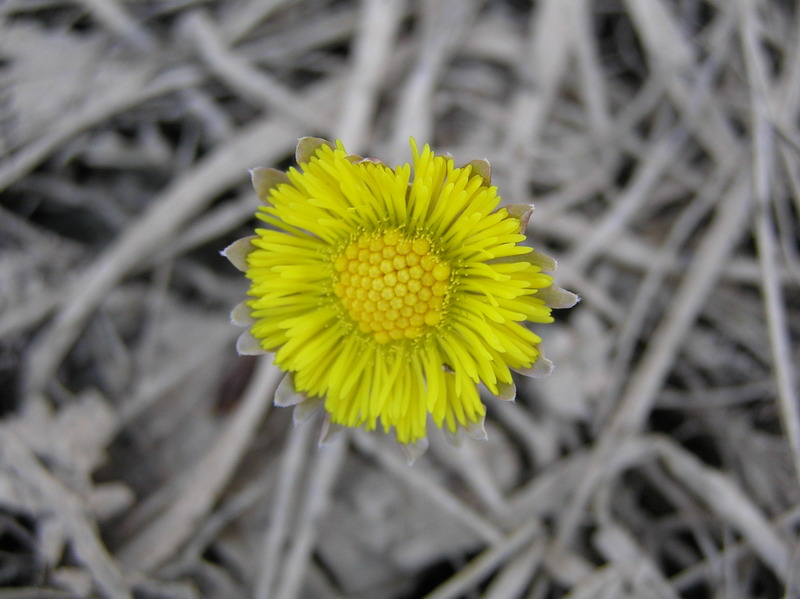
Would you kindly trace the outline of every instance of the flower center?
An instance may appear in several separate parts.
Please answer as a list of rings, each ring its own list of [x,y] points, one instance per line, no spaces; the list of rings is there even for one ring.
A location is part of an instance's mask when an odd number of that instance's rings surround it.
[[[423,237],[407,238],[397,229],[391,229],[381,234],[363,234],[348,245],[333,261],[337,275],[333,290],[362,332],[372,333],[379,344],[401,339],[412,339],[423,335],[429,327],[435,326],[441,321],[443,309],[451,281],[451,268],[431,252],[431,243]]]

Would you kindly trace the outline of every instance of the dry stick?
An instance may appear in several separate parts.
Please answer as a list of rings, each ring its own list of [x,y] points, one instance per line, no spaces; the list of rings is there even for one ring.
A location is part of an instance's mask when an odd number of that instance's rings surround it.
[[[600,144],[606,142],[611,130],[611,120],[609,112],[609,101],[605,75],[599,63],[600,54],[593,32],[593,19],[592,10],[595,4],[587,0],[567,1],[567,11],[569,18],[569,25],[571,29],[569,39],[574,43],[579,73],[582,83],[582,92],[587,108],[590,126],[596,143]]]
[[[92,312],[111,289],[139,263],[178,231],[186,221],[199,212],[218,194],[242,178],[247,168],[264,162],[271,163],[290,149],[292,139],[297,137],[297,129],[287,129],[287,123],[266,119],[256,123],[200,162],[156,198],[142,217],[136,222],[80,276],[64,300],[64,306],[53,324],[45,331],[32,349],[28,362],[29,376],[29,390],[41,389],[51,378],[61,360],[73,344]],[[265,140],[276,140],[275,144],[264,144]]]
[[[782,50],[783,56],[782,67],[780,75],[780,80],[777,84],[779,90],[773,106],[780,119],[780,124],[776,124],[777,128],[789,131],[796,128],[793,124],[798,106],[800,102],[800,37],[793,33],[800,30],[800,14],[795,10],[795,23],[788,25],[786,31],[788,35],[787,44],[788,48]]]
[[[169,569],[175,572],[185,573],[198,560],[202,560],[202,556],[211,545],[224,534],[225,527],[253,508],[258,509],[258,504],[262,504],[265,495],[271,487],[275,486],[275,478],[271,469],[267,469],[254,480],[249,480],[244,488],[232,490],[230,496],[226,496],[225,501],[204,521],[195,534],[182,550],[179,558],[171,564]],[[171,578],[167,572],[164,578]]]
[[[238,196],[230,201],[209,210],[184,231],[166,247],[142,264],[142,269],[147,270],[168,260],[172,260],[206,243],[219,238],[252,218],[257,209],[258,202],[250,186],[247,186],[247,192]]]
[[[409,468],[406,462],[400,459],[399,455],[376,440],[372,435],[355,430],[353,440],[358,449],[377,460],[384,469],[396,477],[406,486],[418,492],[433,502],[448,517],[459,522],[463,527],[471,531],[481,540],[488,543],[496,542],[502,538],[502,534],[493,523],[486,519],[428,475],[418,468]]]
[[[624,596],[621,588],[622,582],[622,576],[616,567],[607,565],[595,569],[590,575],[578,582],[578,584],[571,588],[570,592],[561,599],[614,599]]]
[[[243,400],[236,412],[226,424],[207,454],[198,461],[182,486],[181,494],[172,506],[153,520],[119,551],[119,559],[139,570],[150,571],[164,563],[193,534],[198,524],[206,516],[232,476],[238,463],[250,444],[262,420],[271,406],[272,394],[283,374],[266,359],[261,359]]]
[[[117,427],[121,430],[146,410],[166,395],[169,390],[175,388],[183,381],[212,361],[218,358],[224,346],[232,347],[240,331],[231,326],[230,334],[226,337],[215,339],[208,344],[192,347],[181,355],[180,360],[171,363],[157,372],[138,382],[134,388],[129,399],[119,407]]]
[[[264,539],[260,560],[261,565],[258,578],[256,582],[254,595],[255,599],[268,599],[273,588],[276,574],[279,570],[286,536],[291,517],[290,513],[295,504],[295,497],[298,480],[303,471],[309,444],[308,441],[312,431],[311,423],[305,423],[292,429],[289,433],[281,462],[279,478],[270,516],[270,524]]]
[[[673,20],[670,13],[661,0],[626,0],[627,9],[642,42],[645,46],[646,53],[670,73],[666,76],[690,70],[694,64],[691,46],[681,33],[681,29]]]
[[[537,520],[526,524],[486,549],[462,568],[453,576],[425,597],[428,599],[445,599],[464,596],[503,562],[533,540],[536,535],[541,533],[541,528]]]
[[[331,121],[327,107],[321,106],[311,112],[297,96],[271,77],[265,72],[251,66],[247,60],[226,48],[206,14],[200,11],[189,14],[183,23],[194,43],[195,48],[214,74],[227,83],[242,97],[252,102],[256,105],[268,107],[290,118],[307,130],[326,131]]]
[[[115,231],[124,227],[127,222],[128,217],[125,211],[118,205],[110,202],[106,191],[98,188],[87,187],[67,180],[63,173],[59,174],[40,174],[34,173],[18,182],[16,190],[19,193],[46,197],[48,204],[53,203],[66,211],[73,210],[85,210],[103,223],[111,230]]]
[[[59,288],[53,289],[45,289],[35,297],[28,299],[23,303],[10,307],[4,307],[3,315],[0,319],[0,338],[8,337],[33,326],[45,318],[58,307],[63,290]]]
[[[4,589],[0,589],[0,599],[75,599],[76,595],[72,592],[53,589],[38,587],[17,587]]]
[[[13,430],[0,429],[0,460],[15,470],[20,478],[34,487],[57,520],[71,542],[77,560],[85,566],[102,596],[114,599],[124,599],[132,597],[116,564],[104,547],[94,523],[86,517],[84,502],[45,469],[22,440],[18,438]]]
[[[748,354],[758,362],[764,364],[772,375],[772,360],[769,335],[765,335],[766,329],[762,303],[755,298],[751,301],[742,297],[741,288],[733,286],[724,286],[717,291],[714,298],[718,310],[711,310],[706,313],[709,324],[717,328],[732,342],[741,346],[743,352]],[[755,288],[760,284],[756,283]]]
[[[492,465],[486,458],[487,451],[483,442],[467,438],[461,448],[452,448],[458,453],[453,464],[453,470],[459,471],[468,488],[475,494],[476,498],[491,514],[494,521],[503,524],[509,521],[508,505],[505,495],[498,485],[498,478],[492,473]]]
[[[578,178],[563,182],[558,188],[543,195],[536,196],[534,218],[528,223],[531,228],[534,223],[540,220],[545,222],[581,205],[587,198],[596,196],[607,186],[609,177],[607,173],[597,168],[583,174]]]
[[[223,37],[227,42],[234,44],[246,37],[256,28],[270,17],[272,13],[283,8],[286,4],[296,3],[296,0],[249,0],[249,2],[239,3],[230,7],[232,11],[229,17],[220,25]]]
[[[683,114],[693,114],[697,112],[695,95],[682,76],[694,66],[693,51],[688,41],[681,35],[680,30],[660,0],[627,0],[628,9],[647,52],[654,75],[664,79],[669,96]],[[709,148],[717,163],[722,165],[731,162],[730,149],[737,147],[737,141],[715,103],[708,102],[706,97],[702,118],[692,119],[687,123],[694,137]]]
[[[749,2],[739,1],[741,35],[747,73],[750,85],[754,141],[754,153],[753,168],[755,211],[755,235],[762,280],[761,284],[777,384],[777,393],[783,425],[787,435],[796,477],[800,482],[800,413],[792,355],[783,296],[774,265],[779,256],[770,214],[770,176],[774,161],[773,129],[769,123],[767,98],[770,91],[767,81],[766,69],[754,28],[758,16]]]
[[[519,403],[503,402],[493,402],[487,393],[482,393],[482,397],[487,405],[489,415],[499,420],[508,431],[523,445],[525,454],[530,462],[537,470],[555,459],[558,451],[555,431],[537,418],[523,405]]]
[[[634,353],[635,344],[643,329],[647,316],[660,288],[664,281],[669,267],[677,263],[678,250],[693,231],[699,222],[710,210],[709,202],[704,198],[697,198],[687,207],[676,220],[664,243],[657,253],[650,269],[646,271],[644,279],[639,286],[634,299],[628,310],[617,339],[615,356],[610,365],[610,382],[599,403],[600,406],[610,406],[624,384],[624,376]],[[596,422],[602,422],[606,414],[601,414]],[[717,185],[713,185],[709,193],[717,189]]]
[[[219,105],[211,97],[211,92],[203,89],[192,88],[184,90],[179,94],[178,99],[184,107],[184,113],[187,118],[195,117],[198,122],[198,126],[202,129],[210,145],[216,145],[222,143],[228,138],[233,136],[235,128],[232,116],[225,110],[224,105]]]
[[[524,485],[518,487],[510,499],[511,514],[521,514],[528,518],[534,515],[541,515],[561,509],[565,502],[570,496],[577,485],[587,466],[589,456],[584,451],[574,451],[569,454],[548,465],[543,469],[538,471],[536,476]]]
[[[162,327],[164,315],[169,299],[169,288],[175,268],[175,260],[164,260],[155,266],[151,283],[143,301],[143,314],[141,318],[140,331],[140,340],[134,353],[134,361],[133,370],[138,373],[138,378],[145,381],[150,380],[157,372],[159,368],[164,366],[163,359],[157,350],[161,341]]]
[[[798,173],[795,166],[797,153],[800,153],[800,145],[796,148],[790,148],[784,143],[779,147],[784,169],[788,176],[788,182],[791,192],[790,194],[794,201],[796,213],[800,213],[800,173]],[[794,275],[794,281],[800,280],[800,267],[790,265],[790,268]],[[783,251],[789,256],[796,257],[797,253],[797,249],[792,245],[791,255],[785,247]],[[795,159],[792,158],[792,150],[795,149]],[[778,130],[779,135],[782,132]],[[786,212],[789,212],[788,207]]]
[[[792,212],[792,204],[788,201],[781,201],[777,197],[774,206],[775,212],[774,221],[777,227],[778,246],[788,271],[792,273],[796,282],[800,282],[800,248],[797,243],[797,229]],[[782,159],[786,160],[784,170],[788,168],[786,188],[786,193],[792,195],[800,206],[800,198],[798,194],[800,190],[800,173],[796,172],[787,156],[785,144],[781,143],[781,148],[780,152]],[[782,132],[776,129],[775,133],[782,138]],[[776,170],[781,170],[776,164]]]
[[[707,526],[707,519],[690,496],[690,492],[673,479],[663,475],[663,469],[653,464],[641,469],[642,474],[675,510],[675,519],[680,527],[688,529],[701,553],[707,556],[716,556],[719,552],[714,537],[714,531]],[[697,559],[692,551],[684,560],[686,564],[693,562]]]
[[[715,103],[711,103],[708,98],[698,99],[693,90],[678,77],[669,77],[666,81],[667,92],[670,100],[676,105],[680,113],[687,114],[698,114],[698,116],[683,122],[688,126],[694,140],[703,145],[713,157],[714,162],[724,168],[729,168],[736,164],[740,142],[729,129],[727,120],[720,112],[719,108]],[[701,108],[695,104],[700,101],[706,102]]]
[[[406,154],[409,136],[415,136],[418,141],[430,140],[433,132],[432,113],[434,87],[440,79],[443,70],[472,22],[482,0],[444,0],[434,3],[422,3],[423,18],[421,43],[417,46],[418,62],[408,76],[400,96],[393,129],[394,131],[389,157],[393,161],[399,162],[398,158]]]
[[[21,248],[26,248],[25,256],[29,258],[41,252],[48,253],[57,250],[60,264],[71,264],[82,251],[66,239],[34,226],[24,218],[0,205],[0,237]],[[58,289],[44,287],[35,295],[25,297],[25,301],[4,305],[0,311],[0,338],[9,337],[27,328],[31,327],[44,318],[58,305],[60,294]],[[0,270],[4,271],[13,255],[10,251],[4,251],[0,256]],[[36,247],[38,251],[31,250]],[[66,285],[61,282],[59,286]]]
[[[614,523],[610,523],[601,528],[594,536],[593,541],[598,550],[604,555],[609,562],[616,564],[620,572],[624,575],[636,596],[641,597],[652,597],[670,599],[677,599],[678,594],[663,577],[658,567],[653,563],[648,554],[631,536],[630,532],[620,525]]]
[[[575,552],[566,554],[563,553],[555,554],[550,547],[545,555],[544,566],[550,578],[556,582],[557,584],[566,588],[571,588],[577,585],[591,574],[594,570],[596,566],[581,555]],[[542,581],[547,580],[543,576]]]
[[[797,158],[800,154],[800,137],[796,135],[797,129],[794,124],[800,100],[800,36],[794,36],[792,48],[784,52],[782,72],[783,79],[777,83],[776,87],[780,87],[778,95],[773,104],[777,116],[773,124],[777,133],[784,142],[779,146],[792,192],[790,195],[793,201],[796,213],[800,213],[800,176],[791,157]],[[800,11],[795,16],[795,26],[790,26],[789,31],[795,31],[800,25]]]
[[[504,133],[506,140],[503,145],[513,152],[536,145],[547,114],[553,103],[562,78],[565,74],[569,54],[568,17],[564,2],[560,0],[546,0],[532,12],[528,37],[530,44],[524,55],[519,57],[518,67],[521,83],[518,91],[510,106],[507,129]],[[519,198],[527,197],[525,190],[529,176],[523,169],[514,169],[512,175],[519,171],[518,180],[512,183],[512,193]],[[510,155],[506,160],[513,165],[514,159]]]
[[[280,30],[271,29],[269,36],[257,35],[243,43],[242,51],[254,60],[282,71],[289,66],[301,68],[306,65],[319,68],[321,73],[330,75],[339,71],[339,61],[330,54],[331,47],[340,44],[349,44],[355,32],[357,23],[357,5],[353,2],[338,5],[330,10],[317,10],[306,18]],[[331,99],[339,100],[344,87],[339,87]],[[230,45],[238,40],[226,34],[224,38]]]
[[[678,131],[656,143],[627,189],[615,202],[612,208],[604,216],[601,222],[593,225],[592,229],[586,236],[582,237],[583,241],[563,261],[560,276],[564,284],[576,287],[594,305],[598,299],[604,299],[604,294],[597,292],[587,285],[587,278],[581,274],[598,252],[608,247],[612,247],[618,242],[610,243],[614,237],[619,238],[619,233],[633,217],[636,211],[644,204],[659,178],[667,168],[684,141],[686,132]],[[615,309],[611,302],[605,302],[608,306],[600,305],[605,314],[616,314],[623,318],[625,312],[620,308]]]
[[[666,241],[653,258],[638,292],[632,308],[626,317],[620,336],[617,354],[612,365],[612,383],[605,392],[605,400],[600,402],[600,406],[610,406],[612,397],[616,396],[623,384],[623,372],[629,361],[635,339],[642,326],[649,306],[668,270],[675,268],[677,262],[674,258],[685,237],[694,230],[695,224],[707,211],[706,202],[694,202],[678,219]],[[717,51],[707,61],[696,87],[696,95],[706,97],[713,77],[718,70],[718,66],[722,59]],[[729,169],[722,169],[723,173],[712,179],[697,194],[702,199],[719,197],[722,186],[727,182]],[[684,115],[685,122],[692,122],[695,118],[694,113]],[[639,18],[650,19],[649,14],[642,14]],[[603,413],[598,422],[605,418]]]
[[[643,121],[656,112],[658,107],[663,101],[666,91],[666,82],[660,78],[648,77],[643,83],[640,89],[632,96],[626,94],[621,98],[617,98],[617,103],[622,104],[615,109],[612,131],[615,136],[621,138],[632,137],[637,134],[637,124]]]
[[[657,451],[669,471],[689,489],[702,499],[717,516],[737,529],[748,541],[757,555],[770,567],[780,580],[786,583],[791,573],[789,549],[770,523],[741,489],[731,481],[729,477],[718,471],[706,466],[690,453],[666,438],[656,439]]]
[[[430,439],[430,448],[437,459],[441,461],[443,467],[458,474],[474,495],[477,503],[492,517],[493,521],[501,525],[508,522],[509,513],[507,502],[501,491],[485,457],[485,446],[483,442],[468,438],[464,439],[456,448],[453,442],[441,435],[432,435]]]
[[[741,404],[750,403],[762,399],[766,396],[775,394],[775,381],[771,376],[765,378],[731,386],[715,387],[701,390],[701,392],[691,391],[666,390],[659,394],[659,406],[662,407],[689,411],[694,410],[712,410],[729,409]]]
[[[511,597],[521,597],[524,590],[530,587],[530,582],[538,572],[545,554],[546,545],[544,539],[535,539],[528,547],[523,549],[514,556],[510,557],[507,565],[493,578],[482,599],[507,599]]]
[[[368,129],[372,123],[377,103],[377,96],[389,70],[392,49],[401,20],[406,12],[406,2],[402,0],[365,0],[362,5],[362,12],[356,41],[354,62],[351,71],[351,78],[344,102],[344,112],[341,116],[337,130],[348,133],[342,140],[351,153],[361,153],[369,138]]]
[[[154,48],[154,41],[147,31],[134,22],[123,9],[118,6],[117,0],[80,0],[90,12],[101,22],[108,26],[112,31],[125,38],[142,50],[150,50]]]
[[[294,599],[298,594],[317,534],[318,523],[328,504],[331,489],[344,460],[347,446],[343,437],[317,451],[315,462],[309,472],[309,481],[304,501],[299,515],[296,529],[292,538],[292,544],[286,556],[280,585],[275,595],[276,599]]]
[[[705,465],[697,458],[668,438],[659,436],[637,437],[628,434],[619,436],[614,443],[605,443],[606,450],[602,467],[606,472],[595,473],[591,465],[583,471],[591,478],[618,476],[622,472],[650,461],[657,457],[662,459],[673,476],[707,505],[710,511],[717,515],[725,522],[736,528],[750,543],[759,557],[772,568],[780,580],[786,581],[788,575],[789,549],[770,523],[746,494],[727,476],[719,471]],[[557,543],[553,550],[548,552],[548,559],[557,558],[561,553]],[[576,492],[583,492],[579,485]],[[592,460],[598,454],[595,450]]]
[[[624,193],[616,199],[612,207],[604,216],[600,223],[596,223],[594,229],[564,261],[571,273],[579,273],[587,268],[589,263],[602,248],[613,244],[612,239],[618,236],[632,218],[636,210],[643,205],[662,174],[684,143],[686,136],[684,131],[679,130],[656,143],[648,153],[644,163]]]
[[[575,239],[587,238],[595,228],[590,219],[570,213],[560,214],[555,218],[544,223],[532,218],[528,229],[543,238],[551,238],[566,243],[574,243]],[[623,236],[617,239],[608,247],[603,248],[604,256],[612,259],[620,265],[634,270],[647,271],[656,258],[657,249],[642,238]],[[733,257],[724,265],[720,275],[721,280],[727,283],[741,284],[753,286],[760,284],[760,268],[756,261],[741,257]],[[780,269],[778,275],[780,280],[790,283],[795,281],[790,272],[785,269]],[[680,276],[685,271],[681,264],[672,264],[669,269],[669,275]],[[564,265],[560,264],[560,271],[563,276]]]
[[[724,559],[728,562],[735,561],[745,554],[751,554],[751,549],[743,540],[726,548],[724,552],[718,556],[709,556],[675,575],[672,580],[675,587],[681,591],[687,590],[700,583],[702,579],[710,576],[709,571],[719,570],[719,561]],[[790,536],[800,523],[800,505],[795,505],[792,509],[780,515],[774,522],[780,528],[786,530]],[[791,578],[789,582],[797,586],[796,574],[797,568],[793,568],[789,574]],[[794,548],[794,563],[797,563],[797,549]],[[791,588],[788,583],[786,588]]]
[[[585,506],[595,486],[603,476],[605,460],[621,439],[641,429],[687,332],[701,311],[728,257],[739,240],[746,224],[749,186],[744,172],[718,208],[710,229],[699,246],[696,255],[672,303],[653,335],[642,359],[629,381],[613,419],[596,444],[586,469],[586,476],[579,484],[569,505],[560,519],[556,545],[559,550],[564,549],[574,536]]]
[[[183,70],[168,75],[148,84],[142,80],[125,87],[112,89],[108,94],[92,100],[78,111],[65,113],[45,136],[30,143],[5,160],[0,168],[0,192],[32,170],[58,147],[84,130],[110,119],[113,115],[158,97],[195,85],[202,80],[196,71]]]

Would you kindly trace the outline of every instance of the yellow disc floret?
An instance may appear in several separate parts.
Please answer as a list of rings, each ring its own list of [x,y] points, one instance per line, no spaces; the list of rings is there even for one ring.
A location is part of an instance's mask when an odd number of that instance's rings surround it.
[[[349,315],[362,332],[370,334],[381,344],[396,340],[417,338],[442,321],[451,282],[452,269],[433,252],[429,241],[424,237],[407,237],[396,228],[377,234],[363,234],[348,244],[334,259],[334,291]]]

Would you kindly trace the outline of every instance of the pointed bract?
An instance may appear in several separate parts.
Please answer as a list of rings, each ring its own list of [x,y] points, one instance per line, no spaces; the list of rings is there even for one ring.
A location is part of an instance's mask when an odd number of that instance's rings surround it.
[[[235,241],[224,249],[221,253],[224,256],[230,261],[232,265],[242,272],[246,272],[248,267],[247,262],[247,255],[255,249],[252,244],[252,240],[257,238],[257,236],[249,236]]]
[[[540,267],[543,271],[550,272],[555,272],[557,268],[557,261],[552,257],[544,253],[535,250],[527,254],[523,257],[531,263]]]
[[[230,313],[230,320],[234,325],[242,327],[248,327],[255,323],[255,320],[252,316],[251,311],[245,300],[236,305]]]
[[[534,250],[526,254],[511,256],[506,256],[493,259],[489,262],[493,264],[526,262],[538,267],[543,271],[552,272],[556,271],[556,260],[546,254]]]
[[[305,395],[295,390],[294,386],[293,373],[288,373],[281,381],[276,389],[274,397],[274,405],[281,407],[289,407],[299,404],[307,399]]]
[[[428,439],[424,437],[414,442],[410,443],[401,444],[401,448],[406,458],[408,466],[412,466],[414,462],[427,452],[429,445]]]
[[[579,296],[552,284],[551,286],[537,291],[537,296],[544,301],[547,306],[556,309],[565,309],[570,308],[577,304],[580,300]]]
[[[475,440],[483,441],[489,439],[485,429],[485,415],[482,415],[478,421],[469,423],[465,426],[458,425],[455,431],[451,431],[447,428],[443,429],[444,436],[447,442],[454,447],[459,448],[463,445],[465,436]]]
[[[277,169],[265,167],[257,167],[250,170],[252,184],[259,198],[263,202],[268,203],[268,198],[272,190],[280,184],[289,184],[289,179],[286,173]]]
[[[311,158],[317,151],[320,147],[325,146],[335,149],[335,145],[324,139],[313,137],[303,137],[299,139],[296,150],[296,160],[299,165],[303,165],[309,162]]]
[[[545,355],[540,355],[538,359],[534,362],[532,366],[528,368],[513,368],[514,371],[524,376],[531,378],[542,378],[549,375],[553,372],[554,368],[553,362],[543,356]]]
[[[455,431],[451,431],[448,427],[442,428],[443,435],[448,444],[453,447],[458,448],[462,447],[464,439],[464,428],[460,426],[457,426]]]
[[[244,356],[256,356],[268,353],[261,345],[258,339],[253,336],[249,330],[241,334],[237,340],[236,349],[238,354]]]
[[[485,415],[477,422],[470,423],[465,430],[466,435],[473,439],[480,440],[487,440],[488,436],[485,429]]]
[[[507,401],[514,401],[516,398],[517,389],[515,383],[504,383],[498,382],[497,385],[498,392],[495,397],[500,400]]]
[[[331,422],[330,414],[326,413],[323,419],[318,444],[321,447],[331,444],[341,437],[347,429],[341,425]]]
[[[525,234],[529,221],[535,207],[531,204],[512,204],[504,206],[511,216],[519,219],[520,223],[520,233]]]
[[[483,184],[487,187],[491,186],[491,174],[492,172],[491,165],[487,159],[477,159],[469,162],[464,166],[470,166],[472,169],[472,174],[480,176],[483,180]]]
[[[306,422],[312,418],[314,414],[322,408],[324,401],[318,397],[309,398],[296,405],[293,412],[293,424],[296,426]]]

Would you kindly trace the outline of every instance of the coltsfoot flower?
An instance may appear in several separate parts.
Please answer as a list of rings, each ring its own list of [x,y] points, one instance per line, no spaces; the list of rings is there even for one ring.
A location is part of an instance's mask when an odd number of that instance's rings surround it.
[[[515,398],[512,370],[532,377],[548,374],[553,366],[541,351],[541,339],[524,325],[552,322],[551,309],[572,307],[578,297],[553,285],[554,259],[522,244],[532,205],[501,206],[496,187],[491,186],[489,163],[481,159],[456,168],[451,157],[434,155],[426,144],[421,152],[411,140],[412,162],[393,169],[376,160],[348,155],[342,144],[304,137],[296,149],[299,167],[283,172],[263,167],[251,171],[254,186],[262,203],[256,215],[267,227],[229,246],[223,253],[250,279],[249,299],[232,310],[232,321],[248,328],[236,345],[241,355],[274,352],[274,363],[288,374],[275,393],[277,405],[297,405],[294,418],[302,420],[313,408],[322,407],[326,413],[323,436],[336,427],[392,428],[412,459],[425,449],[427,417],[454,436],[484,437],[485,407],[479,398],[479,383],[500,400]]]

